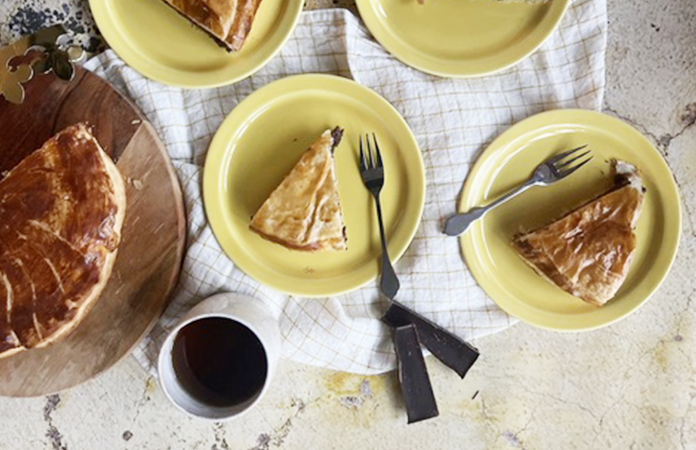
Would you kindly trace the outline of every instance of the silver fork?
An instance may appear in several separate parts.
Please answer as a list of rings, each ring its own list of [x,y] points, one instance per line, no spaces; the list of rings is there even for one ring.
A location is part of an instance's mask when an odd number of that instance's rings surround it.
[[[369,135],[365,134],[366,152],[363,148],[363,136],[360,137],[360,165],[361,177],[367,189],[374,197],[377,212],[381,242],[382,253],[381,258],[381,267],[380,290],[384,295],[390,299],[394,299],[399,289],[400,285],[389,258],[380,202],[380,193],[384,183],[384,169],[381,154],[375,134],[372,133],[375,151],[373,156],[372,146],[370,142]]]
[[[486,206],[473,208],[466,212],[453,215],[446,220],[444,228],[444,233],[451,236],[457,236],[465,232],[471,224],[493,209],[535,185],[547,186],[572,174],[590,161],[593,155],[577,163],[575,162],[590,154],[590,150],[577,154],[588,146],[584,145],[554,156],[541,163],[535,170],[531,178],[522,185],[499,198]]]

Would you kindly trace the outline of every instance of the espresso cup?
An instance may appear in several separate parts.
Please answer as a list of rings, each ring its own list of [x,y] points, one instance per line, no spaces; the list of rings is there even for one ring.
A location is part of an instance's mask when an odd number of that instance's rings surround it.
[[[158,363],[159,382],[166,396],[178,409],[194,417],[216,421],[223,421],[238,417],[255,406],[265,394],[271,382],[278,362],[281,344],[279,328],[275,319],[265,305],[252,297],[228,293],[215,295],[203,301],[190,310],[168,336],[160,351]]]

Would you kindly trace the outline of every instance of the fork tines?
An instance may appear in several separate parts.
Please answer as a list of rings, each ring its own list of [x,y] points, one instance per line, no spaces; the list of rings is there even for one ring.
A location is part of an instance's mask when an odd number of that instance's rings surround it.
[[[363,172],[369,169],[379,169],[383,168],[383,164],[381,154],[376,136],[372,133],[375,151],[373,156],[372,144],[371,146],[369,134],[365,134],[365,141],[367,149],[367,157],[365,154],[363,147],[363,137],[360,135],[360,167]]]
[[[592,160],[591,150],[588,150],[579,154],[580,151],[588,147],[587,143],[586,145],[580,146],[568,151],[561,153],[550,158],[548,161],[558,173],[558,176],[563,177],[568,176]],[[575,164],[573,163],[589,155],[590,156]],[[572,156],[569,160],[568,158]]]

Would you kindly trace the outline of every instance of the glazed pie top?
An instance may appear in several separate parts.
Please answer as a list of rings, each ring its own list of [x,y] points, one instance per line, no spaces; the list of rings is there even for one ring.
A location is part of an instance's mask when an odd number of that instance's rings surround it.
[[[298,162],[253,216],[249,228],[267,239],[294,250],[307,251],[346,250],[346,241],[343,219],[335,174],[333,152],[341,139],[343,130],[337,127],[333,130],[326,130],[305,152]]]
[[[15,166],[0,182],[0,319],[0,358],[23,350],[47,345],[74,328],[99,296],[109,277],[115,258],[125,213],[126,195],[122,177],[111,159],[100,147],[85,125],[79,124],[64,129]]]
[[[634,230],[642,209],[645,188],[636,169],[627,163],[614,162],[616,185],[610,191],[573,211],[555,222],[531,232],[517,236],[513,240],[512,245],[521,257],[539,274],[567,292],[593,305],[601,306],[614,297],[626,278],[636,246]]]
[[[231,51],[240,51],[249,33],[261,0],[164,0],[171,6],[192,22],[206,31],[221,45]]]

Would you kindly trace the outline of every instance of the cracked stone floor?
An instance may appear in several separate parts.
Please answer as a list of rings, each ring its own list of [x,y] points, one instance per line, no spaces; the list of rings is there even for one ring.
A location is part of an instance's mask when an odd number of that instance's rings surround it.
[[[634,125],[657,144],[671,166],[679,184],[685,210],[682,241],[675,266],[662,288],[647,305],[625,320],[609,328],[585,334],[556,334],[519,324],[502,333],[476,341],[483,356],[463,382],[433,359],[427,360],[442,415],[438,419],[407,427],[394,374],[372,377],[336,373],[286,362],[281,367],[274,388],[255,411],[238,421],[222,425],[187,419],[170,407],[156,383],[130,358],[95,380],[59,395],[27,400],[0,399],[0,448],[13,450],[148,449],[264,450],[386,448],[456,449],[599,449],[696,449],[696,316],[690,302],[696,297],[696,82],[696,3],[692,0],[665,0],[643,1],[608,0],[610,27],[605,110]],[[57,18],[82,35],[92,51],[101,48],[86,11],[87,0],[1,0],[0,5],[0,44]],[[354,8],[351,0],[308,0],[308,8],[339,6]]]

